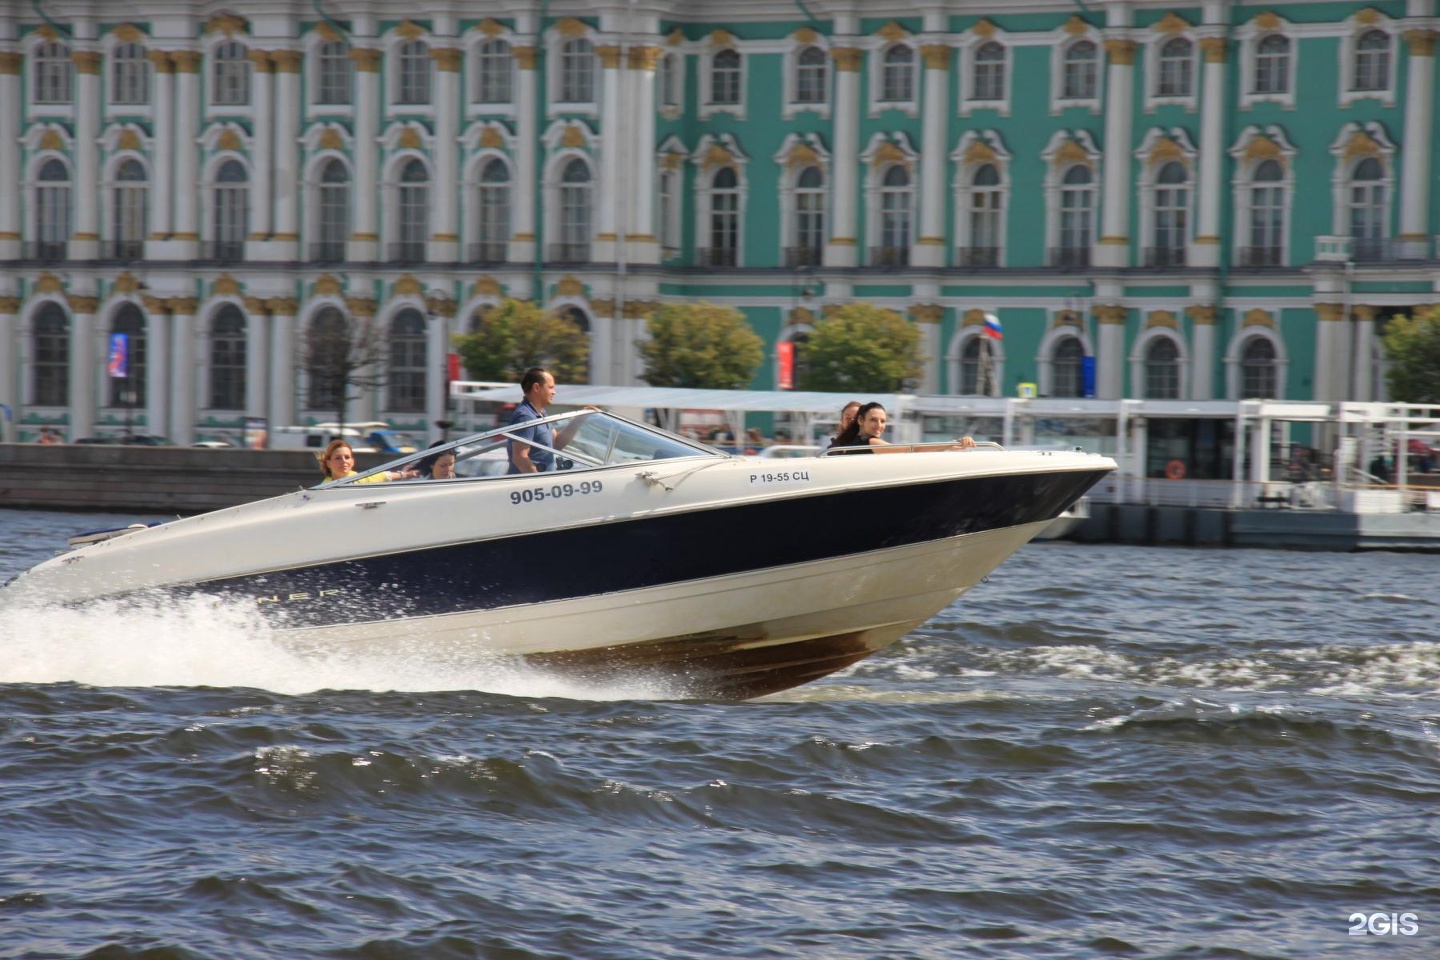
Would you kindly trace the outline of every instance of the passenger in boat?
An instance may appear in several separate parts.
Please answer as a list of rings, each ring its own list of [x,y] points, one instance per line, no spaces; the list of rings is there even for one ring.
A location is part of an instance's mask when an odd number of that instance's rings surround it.
[[[821,453],[835,444],[839,434],[843,434],[855,421],[856,414],[861,406],[861,402],[853,400],[845,404],[840,413],[839,428],[837,436],[826,438],[821,444]]]
[[[871,402],[860,406],[852,423],[838,435],[833,444],[835,448],[846,448],[844,454],[863,454],[885,452],[913,452],[909,446],[894,447],[881,437],[887,424],[887,414],[883,405],[878,402]],[[967,449],[976,447],[974,439],[966,435],[958,439],[950,449]]]
[[[456,475],[455,471],[456,457],[453,449],[429,455],[416,465],[419,475],[425,479],[453,479]],[[431,446],[439,445],[445,441],[437,440]]]
[[[557,435],[549,424],[538,424],[514,432],[518,438],[534,441],[534,445],[516,440],[508,441],[509,474],[535,473],[554,470],[556,466],[554,452],[539,445],[557,450],[563,449],[571,440],[583,421],[578,417],[570,421]],[[511,427],[545,417],[556,392],[554,377],[543,368],[536,367],[525,370],[520,383],[524,399],[515,409],[509,422]]]
[[[342,439],[335,439],[318,456],[325,482],[356,476],[358,472],[354,468],[355,459],[353,450],[348,442]],[[392,470],[372,475],[356,482],[363,483],[375,483],[412,478],[418,475],[417,471],[408,467],[402,470]]]

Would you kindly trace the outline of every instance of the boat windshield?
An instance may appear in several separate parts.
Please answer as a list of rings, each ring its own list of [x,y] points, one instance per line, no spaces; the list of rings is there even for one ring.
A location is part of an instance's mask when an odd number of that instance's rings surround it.
[[[509,425],[425,449],[344,480],[333,481],[334,485],[360,482],[370,476],[409,468],[419,471],[419,476],[406,482],[432,481],[431,470],[435,461],[446,452],[455,454],[455,479],[505,476],[509,470],[509,445],[519,441],[554,452],[557,470],[588,470],[620,464],[687,457],[727,458],[726,454],[655,427],[602,411],[578,410],[516,425]],[[559,448],[516,439],[517,433],[537,423],[549,424],[556,438],[571,430],[569,441]]]

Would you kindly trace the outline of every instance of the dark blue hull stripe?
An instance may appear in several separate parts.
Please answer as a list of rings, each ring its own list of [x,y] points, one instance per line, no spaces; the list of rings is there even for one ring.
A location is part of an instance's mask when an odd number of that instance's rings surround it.
[[[432,547],[202,583],[192,590],[255,598],[263,614],[280,626],[314,626],[377,621],[542,603],[679,583],[914,544],[1053,519],[1107,474],[1105,470],[998,477],[960,478],[900,487],[848,491],[602,523],[584,527]]]

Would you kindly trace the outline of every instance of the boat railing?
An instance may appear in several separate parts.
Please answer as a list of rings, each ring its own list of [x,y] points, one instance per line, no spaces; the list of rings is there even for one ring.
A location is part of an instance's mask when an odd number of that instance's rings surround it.
[[[927,441],[923,442],[886,444],[884,448],[886,452],[925,452],[975,450],[992,450],[1001,451],[1005,449],[1001,444],[991,441],[975,441],[971,447],[962,447],[957,439],[944,441]],[[844,447],[830,447],[820,452],[817,456],[836,456],[845,455],[856,449],[867,449],[863,444]]]

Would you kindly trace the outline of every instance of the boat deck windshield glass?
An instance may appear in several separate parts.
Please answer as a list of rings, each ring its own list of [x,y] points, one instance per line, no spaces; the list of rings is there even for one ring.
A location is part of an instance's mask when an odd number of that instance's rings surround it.
[[[557,437],[579,420],[568,443],[561,449],[546,447],[555,453],[556,469],[578,471],[629,463],[687,457],[723,458],[725,454],[661,430],[604,412],[584,410],[543,418]],[[367,475],[410,467],[422,470],[422,475],[411,482],[429,482],[427,466],[443,451],[453,452],[456,458],[455,475],[458,479],[506,476],[509,469],[508,446],[517,433],[539,420],[523,424],[503,427],[404,457],[338,483],[351,483]],[[529,440],[515,440],[538,446]]]

